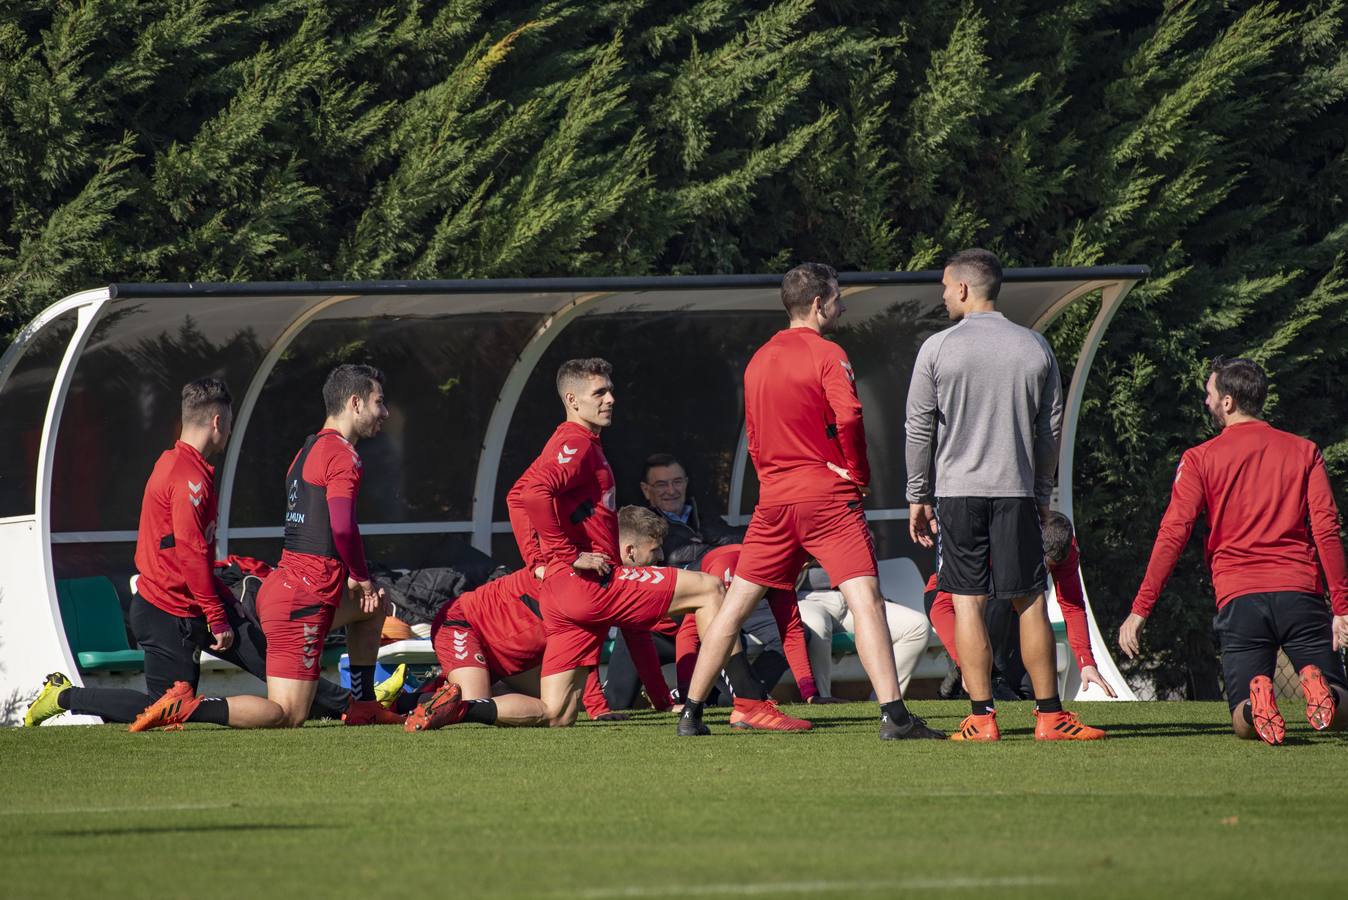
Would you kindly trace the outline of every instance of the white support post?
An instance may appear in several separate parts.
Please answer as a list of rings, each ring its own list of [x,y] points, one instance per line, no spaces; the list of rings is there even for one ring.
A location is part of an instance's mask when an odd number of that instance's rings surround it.
[[[484,434],[474,485],[472,546],[490,556],[491,550],[496,489],[501,454],[514,413],[523,390],[537,363],[564,328],[601,298],[611,296],[611,292],[597,292],[575,296],[548,316],[519,354],[502,386]]]
[[[221,469],[219,482],[216,547],[217,558],[226,558],[229,552],[229,528],[232,509],[232,496],[237,468],[245,435],[254,409],[267,380],[284,353],[306,326],[321,313],[336,304],[355,299],[358,295],[335,295],[314,302],[298,313],[282,331],[265,354],[252,378],[236,413],[232,433]]]
[[[1073,470],[1076,434],[1087,379],[1106,330],[1136,281],[1112,283],[1103,289],[1101,306],[1083,342],[1065,404],[1059,467],[1059,509],[1073,519]],[[1083,595],[1093,653],[1101,676],[1113,686],[1120,700],[1137,700],[1108,651],[1092,610],[1083,577]],[[1078,668],[1073,664],[1068,666],[1064,696],[1087,700],[1108,699],[1097,689],[1090,692],[1082,690]]]

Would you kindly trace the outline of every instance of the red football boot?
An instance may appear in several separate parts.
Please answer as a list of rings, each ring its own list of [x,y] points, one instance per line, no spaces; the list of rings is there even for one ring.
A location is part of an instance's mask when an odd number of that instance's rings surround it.
[[[1269,676],[1260,675],[1253,678],[1250,683],[1250,710],[1254,728],[1259,737],[1269,744],[1275,746],[1283,743],[1285,735],[1285,722],[1277,706],[1273,685]]]
[[[1319,666],[1309,665],[1300,670],[1300,684],[1306,700],[1306,716],[1308,721],[1315,730],[1322,731],[1329,728],[1336,714],[1337,701]]]
[[[451,682],[445,684],[432,695],[430,699],[423,704],[419,704],[406,718],[403,729],[409,733],[421,731],[434,730],[463,721],[470,705],[462,701],[460,686]]]
[[[161,727],[167,730],[181,730],[183,725],[202,701],[195,693],[190,684],[183,681],[177,681],[166,692],[143,711],[127,729],[131,732],[140,732]]]
[[[343,722],[349,726],[378,725],[399,725],[404,723],[404,716],[386,708],[378,700],[360,701],[353,697],[342,717]]]
[[[807,731],[812,728],[812,722],[791,717],[782,712],[773,700],[755,700],[736,698],[730,720],[731,728],[743,730],[763,730],[793,732]]]

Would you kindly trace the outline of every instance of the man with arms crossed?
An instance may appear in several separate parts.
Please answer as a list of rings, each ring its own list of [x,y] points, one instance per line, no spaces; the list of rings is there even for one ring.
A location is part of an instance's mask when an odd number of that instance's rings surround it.
[[[257,668],[252,657],[241,657],[236,646],[236,624],[241,630],[245,622],[221,599],[228,591],[214,579],[213,568],[217,502],[213,468],[205,459],[225,449],[232,427],[232,401],[226,384],[218,378],[202,378],[183,386],[181,397],[181,432],[179,440],[159,458],[146,485],[142,503],[135,559],[139,576],[129,615],[133,632],[145,655],[146,694],[136,690],[74,687],[63,673],[50,674],[24,720],[29,727],[66,711],[102,717],[105,721],[131,723],[131,731],[180,726],[187,722],[206,722],[240,728],[272,727],[281,723],[281,708],[263,698],[246,695],[224,698],[196,696],[200,651],[206,648],[245,669]]]
[[[709,625],[699,622],[702,644],[677,733],[686,736],[710,734],[701,714],[716,674],[732,651],[741,625],[769,588],[791,590],[808,555],[816,558],[837,584],[855,618],[857,651],[881,705],[881,739],[944,738],[907,710],[901,697],[878,581],[876,561],[862,503],[869,477],[861,409],[848,356],[839,346],[825,339],[844,311],[835,271],[827,265],[806,262],[784,275],[781,292],[790,327],[777,333],[755,353],[744,373],[745,415],[749,451],[760,481],[760,494],[722,610]]]
[[[1206,406],[1220,434],[1183,453],[1173,482],[1171,499],[1159,529],[1145,576],[1119,634],[1119,646],[1131,658],[1138,654],[1140,634],[1201,512],[1206,510],[1210,529],[1205,548],[1216,593],[1217,612],[1214,623],[1220,642],[1225,689],[1237,737],[1259,737],[1272,745],[1283,743],[1286,725],[1277,707],[1271,680],[1280,646],[1299,673],[1309,721],[1315,730],[1344,729],[1348,721],[1343,705],[1348,688],[1340,650],[1348,644],[1348,567],[1339,533],[1338,513],[1322,455],[1313,442],[1277,429],[1260,418],[1267,393],[1267,376],[1257,364],[1247,359],[1214,360],[1206,385]],[[1324,569],[1333,611],[1324,603]]]
[[[377,435],[387,417],[382,373],[371,366],[344,364],[332,370],[323,388],[326,417],[323,429],[308,438],[290,466],[285,481],[287,505],[283,551],[279,563],[258,591],[257,610],[268,643],[267,666],[268,696],[285,710],[285,724],[297,728],[307,717],[315,695],[325,637],[332,628],[346,625],[353,699],[343,719],[348,725],[399,724],[403,717],[384,708],[375,698],[374,671],[386,608],[382,595],[371,582],[356,518],[356,502],[362,478],[361,460],[354,447],[357,441]]]
[[[595,358],[571,360],[559,367],[556,386],[566,412],[566,421],[559,425],[537,459],[526,470],[507,496],[510,520],[527,569],[544,572],[540,598],[547,638],[539,688],[549,726],[570,726],[575,720],[583,683],[598,663],[602,643],[612,625],[628,630],[629,647],[634,633],[648,630],[668,613],[692,613],[707,625],[718,610],[723,591],[719,580],[703,573],[664,567],[620,567],[613,473],[603,453],[599,433],[611,423],[615,398],[609,362]],[[732,688],[762,705],[761,689],[740,658],[739,665],[728,667]]]
[[[907,399],[906,441],[910,537],[926,548],[938,542],[938,587],[954,596],[957,648],[972,708],[952,740],[998,741],[991,680],[992,657],[985,617],[986,603],[1011,603],[1018,614],[1021,652],[1036,695],[1036,740],[1084,740],[1104,738],[1104,731],[1086,726],[1061,707],[1056,678],[1056,649],[1045,601],[1046,573],[1041,525],[1048,517],[1061,428],[1062,396],[1057,362],[1043,335],[1010,322],[994,308],[1003,275],[996,255],[977,249],[959,252],[948,260],[942,278],[946,311],[957,324],[926,339],[918,353]],[[935,449],[935,486],[930,482]]]

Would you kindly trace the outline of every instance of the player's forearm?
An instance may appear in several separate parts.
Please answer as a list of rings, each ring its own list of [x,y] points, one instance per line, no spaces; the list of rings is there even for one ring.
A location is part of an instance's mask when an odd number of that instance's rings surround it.
[[[611,711],[604,694],[598,673],[597,668],[591,668],[587,677],[582,701],[589,718],[594,719],[607,714]]]
[[[181,573],[194,602],[200,609],[213,633],[229,629],[228,618],[220,595],[217,591],[217,582],[210,562],[203,548],[199,545],[193,549],[191,541],[184,540],[175,547]]]
[[[1143,581],[1134,599],[1131,610],[1135,614],[1145,618],[1150,615],[1165,584],[1173,571],[1188,535],[1184,533],[1182,537],[1178,534],[1166,531],[1163,524],[1163,529],[1156,539]]]
[[[649,631],[623,629],[622,632],[635,669],[654,708],[663,711],[670,709],[672,705],[667,684],[659,660],[659,655]]]
[[[920,428],[916,434],[909,429],[905,447],[907,474],[906,497],[909,503],[929,503],[935,498],[931,480],[933,449],[930,431]],[[913,420],[909,419],[910,429]],[[921,433],[926,430],[926,434]]]
[[[845,466],[856,484],[869,485],[871,476],[867,454],[865,433],[863,421],[858,408],[858,413],[854,418],[847,420],[841,418],[837,419],[837,437],[843,453]]]
[[[1312,536],[1328,586],[1334,615],[1348,615],[1348,564],[1339,530],[1339,515],[1327,473],[1321,460],[1317,460],[1309,478],[1308,497],[1310,509],[1310,525]]]
[[[356,581],[362,582],[369,581],[368,567],[363,547],[363,543],[356,520],[355,504],[353,499],[346,497],[329,497],[327,501],[329,512],[330,526],[336,550],[350,577]]]

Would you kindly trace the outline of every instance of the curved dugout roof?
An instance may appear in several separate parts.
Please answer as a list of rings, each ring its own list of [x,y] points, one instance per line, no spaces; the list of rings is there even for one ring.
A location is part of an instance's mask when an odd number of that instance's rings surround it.
[[[93,573],[130,573],[141,490],[156,457],[176,437],[179,387],[204,373],[225,376],[235,394],[236,429],[216,475],[220,494],[218,550],[274,558],[279,550],[283,473],[303,437],[321,425],[321,378],[337,359],[365,358],[388,371],[391,417],[384,435],[362,447],[367,472],[359,516],[373,556],[417,566],[431,562],[453,533],[505,561],[515,556],[504,511],[504,493],[558,421],[551,376],[560,359],[601,354],[614,363],[620,407],[604,443],[628,502],[636,502],[641,460],[652,451],[671,450],[685,460],[704,510],[746,519],[758,491],[743,439],[740,376],[751,351],[783,324],[778,275],[346,283],[118,284],[69,296],[36,317],[0,359],[0,490],[0,641],[5,643],[0,689],[35,684],[53,668],[74,672],[55,597],[55,579]],[[838,337],[856,367],[876,481],[868,509],[882,557],[909,556],[925,571],[932,565],[906,538],[902,412],[914,355],[924,337],[948,325],[941,304],[940,272],[840,274],[847,310]],[[1086,376],[1106,327],[1145,266],[1007,270],[998,309],[1019,323],[1042,331],[1074,301],[1099,303],[1076,360],[1061,360],[1068,388],[1057,506],[1071,514],[1073,441]]]

